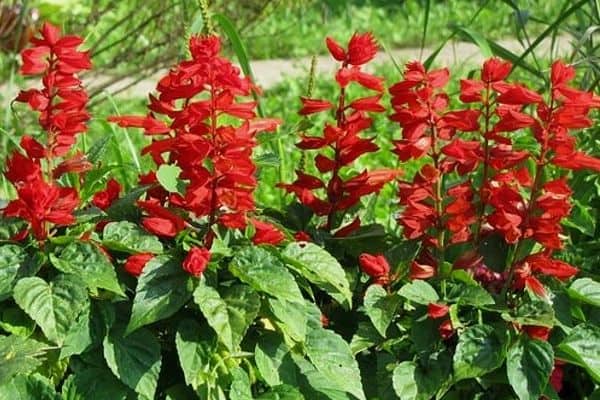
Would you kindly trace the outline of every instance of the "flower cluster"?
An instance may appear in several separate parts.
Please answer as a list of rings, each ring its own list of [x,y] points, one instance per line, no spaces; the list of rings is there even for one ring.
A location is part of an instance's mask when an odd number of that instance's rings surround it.
[[[159,95],[150,95],[149,112],[148,116],[116,116],[109,119],[123,127],[136,127],[144,129],[144,133],[153,139],[151,144],[143,149],[143,154],[149,154],[158,166],[169,165],[180,167],[181,171],[179,178],[184,187],[177,192],[170,193],[159,187],[149,190],[146,199],[137,203],[144,214],[142,225],[150,232],[164,238],[173,238],[186,228],[193,229],[199,222],[204,224],[204,247],[193,248],[184,264],[184,268],[193,275],[200,275],[211,256],[208,252],[214,239],[216,226],[235,229],[244,229],[248,223],[248,214],[255,209],[253,194],[257,182],[254,175],[256,168],[251,158],[258,132],[275,130],[278,120],[256,118],[256,102],[239,100],[252,94],[254,88],[249,79],[240,76],[240,70],[220,54],[221,44],[219,37],[212,36],[193,36],[189,42],[189,50],[192,58],[181,62],[169,71],[159,82],[156,89]],[[156,174],[151,173],[140,178],[140,183],[155,185],[157,181]],[[238,119],[238,124],[231,123]]]
[[[46,239],[52,225],[61,226],[72,224],[75,220],[72,212],[79,204],[79,196],[74,188],[58,186],[57,179],[67,172],[83,173],[92,167],[82,154],[75,154],[70,157],[66,157],[76,140],[77,135],[87,130],[86,123],[90,117],[86,109],[88,97],[77,74],[91,67],[88,53],[77,50],[83,41],[79,36],[61,36],[59,28],[45,22],[41,30],[41,37],[34,37],[30,40],[34,46],[22,51],[23,64],[21,70],[22,75],[42,75],[43,88],[22,91],[15,101],[27,103],[32,110],[39,112],[39,124],[44,132],[45,140],[39,141],[29,135],[23,135],[20,145],[26,154],[15,151],[8,161],[5,176],[16,187],[18,198],[10,202],[3,211],[4,216],[20,218],[28,222],[30,228],[20,233],[16,239],[24,238],[31,231],[36,239],[42,241]]]
[[[280,183],[278,186],[295,195],[301,203],[308,207],[318,216],[327,217],[323,228],[330,232],[338,227],[335,236],[346,236],[361,226],[358,217],[348,224],[339,228],[339,221],[344,212],[357,204],[363,196],[377,192],[386,184],[398,176],[398,170],[383,169],[375,171],[365,171],[354,175],[344,170],[351,166],[358,157],[379,150],[372,138],[361,138],[360,133],[370,128],[373,121],[366,113],[379,113],[386,110],[380,103],[383,89],[383,79],[363,71],[362,67],[376,56],[377,46],[371,33],[360,34],[356,33],[351,37],[346,50],[331,38],[327,38],[326,43],[332,57],[341,63],[335,77],[340,90],[336,104],[324,99],[302,98],[302,107],[298,114],[307,115],[334,110],[335,124],[329,122],[323,127],[323,136],[303,136],[297,147],[303,150],[320,150],[314,159],[317,170],[322,174],[331,174],[327,180],[308,174],[301,170],[296,171],[298,177],[292,184]],[[347,99],[347,86],[354,82],[367,89],[375,91],[375,95],[351,100]],[[318,191],[323,191],[326,197],[319,197]]]

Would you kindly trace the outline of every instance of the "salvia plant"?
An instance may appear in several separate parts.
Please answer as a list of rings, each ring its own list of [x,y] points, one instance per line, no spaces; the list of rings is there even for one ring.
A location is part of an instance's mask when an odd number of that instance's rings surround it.
[[[3,206],[0,224],[0,399],[290,399],[592,399],[600,397],[600,285],[591,274],[567,262],[561,251],[568,236],[563,226],[572,209],[571,170],[600,171],[600,160],[578,150],[576,134],[592,126],[600,97],[575,88],[576,69],[558,60],[548,69],[550,86],[539,92],[509,79],[513,65],[497,58],[487,59],[478,73],[461,81],[458,93],[448,92],[449,69],[428,69],[419,62],[407,63],[401,81],[386,87],[386,78],[373,75],[366,66],[377,55],[377,42],[370,33],[355,33],[345,46],[327,37],[327,49],[340,66],[335,73],[336,98],[302,97],[299,113],[307,119],[296,146],[303,154],[294,181],[278,183],[289,203],[281,210],[254,202],[258,171],[253,156],[261,135],[273,135],[284,122],[272,116],[257,118],[258,89],[221,51],[221,39],[213,33],[189,38],[189,58],[172,67],[158,82],[145,115],[108,116],[110,123],[143,130],[148,144],[140,152],[153,160],[155,169],[139,176],[138,186],[125,190],[101,159],[109,140],[102,138],[84,153],[78,151],[78,136],[87,131],[87,95],[77,74],[93,67],[79,37],[62,35],[56,27],[46,23],[22,53],[22,75],[41,76],[41,88],[22,91],[15,100],[37,113],[39,127],[29,127],[3,169],[16,194]],[[362,220],[370,200],[387,184],[397,189],[396,230]],[[357,159],[379,151],[378,136],[390,133],[398,168],[363,169]],[[396,132],[376,132],[372,118],[384,113],[399,126]],[[401,167],[408,162],[419,166],[413,174]],[[383,105],[387,89],[391,105]]]

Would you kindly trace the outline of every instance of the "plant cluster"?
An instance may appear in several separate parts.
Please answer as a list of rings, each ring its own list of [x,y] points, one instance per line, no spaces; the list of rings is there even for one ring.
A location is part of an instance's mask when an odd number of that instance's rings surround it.
[[[431,70],[418,62],[407,63],[401,81],[390,86],[389,118],[399,125],[393,145],[399,164],[418,160],[420,168],[410,177],[402,168],[359,170],[356,160],[379,149],[371,115],[384,112],[385,79],[371,74],[365,66],[377,55],[377,42],[370,33],[355,33],[345,46],[328,37],[325,45],[339,66],[335,74],[337,99],[302,98],[299,114],[311,120],[313,113],[330,116],[316,132],[301,132],[297,147],[304,153],[294,181],[277,185],[291,196],[282,210],[254,203],[257,168],[253,156],[261,134],[270,135],[285,121],[257,116],[258,89],[221,51],[221,40],[214,34],[191,36],[188,57],[170,69],[150,96],[147,115],[110,116],[107,120],[126,128],[141,128],[149,141],[141,153],[150,156],[157,168],[139,176],[139,186],[126,191],[101,161],[108,142],[102,138],[84,154],[76,150],[77,137],[88,129],[87,95],[77,74],[92,67],[87,52],[78,50],[83,39],[62,34],[48,23],[22,53],[24,75],[41,75],[43,88],[22,91],[17,98],[39,114],[39,133],[25,136],[3,170],[18,194],[0,212],[0,398],[69,399],[435,399],[478,398],[485,399],[594,398],[600,394],[600,282],[566,261],[561,252],[569,231],[562,228],[572,209],[571,170],[600,171],[600,160],[578,149],[575,133],[591,127],[600,97],[574,87],[575,68],[557,60],[550,68],[550,87],[540,93],[510,79],[512,64],[496,58],[485,61],[478,75],[461,80],[458,100],[445,90],[451,74],[446,68]],[[400,235],[364,221],[365,199],[376,195],[386,185],[396,186]]]

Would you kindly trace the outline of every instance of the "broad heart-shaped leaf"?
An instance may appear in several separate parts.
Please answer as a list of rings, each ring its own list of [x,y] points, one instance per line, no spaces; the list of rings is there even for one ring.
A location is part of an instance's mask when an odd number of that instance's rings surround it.
[[[392,379],[395,392],[402,400],[406,399],[411,400],[427,400],[433,398],[438,391],[449,379],[451,367],[451,356],[446,352],[436,352],[428,355],[424,354],[420,357],[419,361],[406,361],[398,364],[394,370]]]
[[[41,363],[39,357],[43,355],[46,347],[46,345],[35,340],[13,335],[9,336],[0,336],[0,385],[3,385],[12,379],[14,375],[21,373],[26,374],[38,367]]]
[[[112,331],[109,335],[105,337],[103,344],[104,351],[104,357],[112,373],[125,384],[138,393],[149,399],[153,399],[157,387],[158,379],[161,367],[161,352],[160,345],[152,332],[145,329],[141,329],[127,336],[123,336],[123,330],[119,328]]]
[[[413,282],[403,285],[398,292],[399,295],[415,303],[420,304],[427,305],[430,303],[434,303],[438,301],[439,297],[436,291],[430,284],[425,281],[421,280],[414,280]]]
[[[231,273],[243,282],[248,284],[254,289],[280,299],[299,302],[303,301],[302,295],[293,277],[280,260],[263,248],[254,246],[255,247],[245,247],[235,255],[229,266]]]
[[[596,382],[600,384],[600,327],[590,324],[581,324],[576,326],[557,348],[557,357],[569,362],[580,366],[584,368]]]
[[[268,301],[269,307],[275,318],[274,322],[284,335],[297,342],[304,342],[308,330],[312,328],[321,326],[321,311],[312,303],[307,301],[295,302],[279,299],[270,298]]]
[[[367,290],[365,294],[364,303],[365,312],[369,317],[374,326],[382,337],[386,337],[386,332],[388,327],[392,320],[401,301],[399,294],[388,294],[386,290],[379,285],[373,284]]]
[[[122,383],[105,367],[102,368],[98,367],[89,366],[78,371],[67,379],[62,386],[62,400],[84,400],[88,399],[101,400],[125,400],[130,393],[130,389]]]
[[[282,255],[287,264],[298,273],[326,292],[337,301],[349,309],[352,305],[352,294],[344,270],[337,260],[325,250],[318,246],[312,243],[303,243],[293,242],[283,250]]]
[[[126,330],[126,335],[143,326],[171,316],[190,300],[194,287],[193,278],[182,269],[181,262],[168,256],[164,255],[154,258],[147,263],[138,281],[132,308],[132,315]]]
[[[27,255],[23,249],[18,245],[6,245],[0,246],[0,300],[4,300],[11,295],[15,280],[17,277],[19,269],[26,259]]]
[[[181,183],[179,176],[182,172],[181,168],[175,165],[163,164],[158,169],[156,173],[156,177],[159,183],[163,188],[169,192],[174,193],[178,193]]]
[[[66,336],[69,329],[88,302],[87,292],[82,281],[72,276],[64,275],[59,275],[49,283],[38,277],[24,278],[18,281],[14,289],[14,300],[40,327],[47,338],[54,343],[61,344]]]
[[[291,356],[290,350],[280,334],[273,332],[267,332],[261,335],[256,345],[254,355],[257,368],[266,383],[270,386],[275,386],[281,384],[287,384],[298,387],[299,371]]]
[[[600,307],[600,283],[595,281],[590,278],[583,278],[575,280],[568,289],[568,292],[570,297],[585,303]]]
[[[208,383],[213,383],[216,378],[215,376],[213,358],[217,350],[218,340],[215,334],[206,326],[202,326],[192,319],[186,319],[181,321],[177,329],[175,342],[180,364],[184,374],[185,382],[196,390],[201,386]]]
[[[163,252],[163,245],[157,237],[148,233],[133,223],[128,221],[120,221],[118,222],[110,222],[104,227],[103,234],[103,245],[110,249],[130,253],[134,253],[145,252],[155,254],[159,254]]]
[[[329,330],[321,329],[314,329],[307,335],[306,348],[306,354],[314,366],[324,377],[344,391],[351,394],[361,400],[366,399],[362,386],[360,371],[349,346],[341,336]]]
[[[67,274],[71,274],[80,278],[91,289],[102,288],[124,296],[124,293],[120,287],[114,267],[108,258],[97,246],[90,242],[75,241],[66,246],[59,254],[50,254],[50,259],[53,265],[59,270]]]
[[[454,373],[454,380],[458,381],[463,379],[479,377],[501,366],[505,358],[506,353],[505,344],[505,338],[500,336],[494,327],[489,325],[476,325],[467,328],[460,336],[453,359]]]
[[[17,375],[9,382],[1,386],[0,387],[0,399],[15,400],[60,400],[60,396],[56,392],[51,382],[45,377],[39,374],[30,374],[28,375]]]
[[[199,306],[209,324],[215,331],[221,342],[231,351],[236,351],[248,328],[257,316],[261,304],[260,296],[247,285],[236,285],[222,289],[223,295],[219,294],[217,290],[207,284],[203,277],[193,295],[195,303]]]
[[[543,392],[547,384],[554,365],[554,353],[551,345],[544,341],[530,339],[523,336],[519,341],[509,348],[507,356],[506,364],[508,380],[520,400],[538,400]]]

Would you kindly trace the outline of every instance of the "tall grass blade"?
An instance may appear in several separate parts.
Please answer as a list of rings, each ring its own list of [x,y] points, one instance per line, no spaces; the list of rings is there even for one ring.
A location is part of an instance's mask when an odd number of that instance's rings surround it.
[[[254,81],[254,76],[251,67],[247,50],[239,34],[232,21],[226,16],[222,14],[214,14],[212,17],[218,24],[228,37],[244,74],[249,77]],[[256,93],[252,93],[258,105],[258,113],[262,118],[264,115]]]

